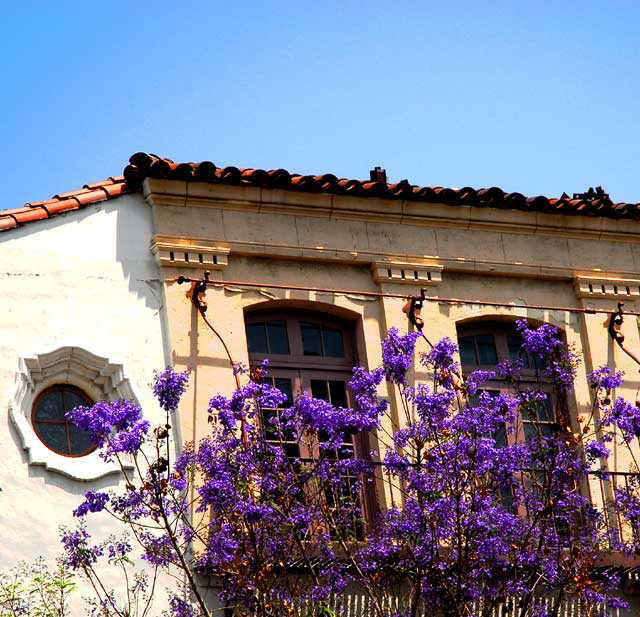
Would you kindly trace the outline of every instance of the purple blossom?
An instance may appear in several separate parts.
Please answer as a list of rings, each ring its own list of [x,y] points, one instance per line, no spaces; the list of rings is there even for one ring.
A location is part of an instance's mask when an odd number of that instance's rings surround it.
[[[598,458],[605,458],[609,456],[610,452],[608,448],[603,444],[597,441],[593,441],[585,444],[585,453],[590,460],[594,460]]]
[[[353,424],[359,429],[372,428],[379,423],[379,419],[386,411],[388,406],[388,402],[377,395],[377,388],[380,384],[384,375],[384,369],[378,368],[371,372],[366,371],[363,367],[355,367],[353,370],[353,376],[349,383],[350,388],[354,394],[356,404],[355,406],[354,417],[357,413],[361,416],[358,421],[354,420]]]
[[[73,511],[73,515],[77,517],[85,516],[89,512],[95,513],[103,510],[110,498],[107,493],[89,491],[85,493],[85,501]]]
[[[139,534],[139,539],[145,548],[141,558],[152,564],[162,566],[173,564],[178,562],[178,557],[174,547],[169,537],[162,535],[156,536],[149,532],[143,532]]]
[[[159,373],[155,372],[153,386],[153,393],[160,405],[160,407],[166,411],[177,409],[181,396],[185,392],[189,377],[189,371],[181,373],[175,372],[171,367],[167,367],[165,370]]]
[[[96,546],[90,546],[89,541],[91,536],[82,525],[73,531],[62,527],[61,532],[61,540],[64,550],[63,560],[65,565],[74,570],[92,566],[103,553],[102,547]]]
[[[169,604],[171,617],[194,617],[195,613],[193,608],[191,604],[185,600],[177,596],[172,595],[169,600]]]
[[[604,412],[601,419],[601,426],[613,426],[618,428],[622,433],[624,441],[627,443],[631,442],[635,437],[640,437],[640,408],[627,402],[623,398],[619,397],[614,400],[611,407]]]
[[[488,381],[496,377],[496,372],[492,371],[476,370],[467,376],[465,383],[467,394],[472,396],[476,394],[479,388]]]
[[[143,444],[149,429],[149,422],[142,419],[142,412],[139,406],[129,401],[100,402],[90,407],[79,406],[66,413],[66,418],[74,423],[83,430],[89,433],[91,441],[101,449],[100,455],[104,460],[109,461],[119,453],[135,454]]]
[[[127,559],[127,556],[132,550],[131,544],[125,539],[118,540],[111,538],[106,546],[107,552],[109,559]]]
[[[428,366],[434,367],[435,369],[450,370],[457,368],[457,365],[454,361],[453,357],[458,351],[458,345],[456,344],[448,338],[443,338],[435,344],[431,350],[427,353],[423,354],[422,363]]]
[[[620,386],[623,382],[623,377],[624,373],[620,371],[615,372],[607,366],[602,366],[587,375],[587,379],[592,386],[609,390]]]
[[[500,362],[496,366],[496,375],[501,379],[508,383],[513,382],[517,380],[524,365],[524,361],[521,357],[516,360],[506,359]]]
[[[406,373],[413,361],[415,344],[417,340],[421,336],[420,332],[411,332],[403,336],[399,335],[397,328],[391,328],[388,332],[387,336],[382,342],[382,347],[383,367],[388,380],[400,385],[406,385]]]
[[[548,324],[544,324],[534,329],[530,329],[526,320],[517,320],[516,327],[523,339],[523,349],[527,352],[539,357],[544,358],[562,345],[562,341],[558,338],[558,329]]]

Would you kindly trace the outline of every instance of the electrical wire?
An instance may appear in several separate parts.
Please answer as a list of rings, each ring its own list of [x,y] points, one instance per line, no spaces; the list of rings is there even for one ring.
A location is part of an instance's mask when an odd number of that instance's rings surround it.
[[[182,276],[177,278],[165,279],[165,282],[188,282],[199,281],[209,287],[247,287],[271,289],[279,289],[295,291],[304,291],[376,298],[392,298],[405,299],[414,297],[410,294],[406,294],[386,292],[379,292],[297,285],[244,281],[221,281],[194,279]],[[434,296],[424,296],[423,300],[448,304],[474,304],[484,306],[541,310],[560,311],[584,314],[612,314],[612,309],[603,309],[549,305],[487,301],[475,299]],[[634,316],[640,316],[640,312],[634,311],[625,311],[625,315]]]

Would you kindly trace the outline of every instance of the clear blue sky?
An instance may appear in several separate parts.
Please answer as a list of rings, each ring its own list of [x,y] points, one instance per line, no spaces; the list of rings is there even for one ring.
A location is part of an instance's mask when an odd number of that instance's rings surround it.
[[[162,2],[5,2],[0,24],[4,82],[0,105],[3,139],[0,170],[3,192],[0,208],[14,207],[120,173],[134,151],[154,152],[177,161],[211,160],[218,165],[287,169],[299,173],[323,173],[364,179],[373,165],[386,167],[390,179],[424,185],[489,187],[552,197],[602,184],[615,201],[640,202],[640,125],[640,2],[575,1],[347,2]]]

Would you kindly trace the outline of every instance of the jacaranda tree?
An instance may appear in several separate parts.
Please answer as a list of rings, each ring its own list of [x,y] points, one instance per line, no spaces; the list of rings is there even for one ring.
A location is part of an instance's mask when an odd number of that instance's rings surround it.
[[[392,328],[383,342],[383,366],[370,371],[356,366],[350,383],[353,405],[344,409],[301,392],[291,404],[267,377],[267,363],[248,372],[235,367],[244,384],[230,396],[215,395],[208,406],[211,434],[198,444],[187,444],[173,461],[169,420],[188,384],[188,375],[167,370],[155,376],[154,393],[167,415],[166,425],[151,427],[136,404],[124,401],[75,408],[68,416],[100,446],[103,459],[119,461],[127,481],[123,492],[88,492],[74,513],[79,517],[111,514],[130,534],[95,545],[84,524],[62,533],[66,567],[87,579],[95,591],[94,609],[101,614],[125,617],[147,613],[155,578],[129,572],[139,553],[152,569],[167,571],[185,584],[171,596],[167,610],[177,617],[212,615],[214,608],[204,589],[214,587],[226,614],[266,617],[338,615],[347,604],[339,600],[355,590],[367,596],[370,614],[379,617],[426,615],[488,616],[499,606],[518,617],[557,615],[565,601],[576,598],[584,615],[606,614],[621,602],[609,593],[619,582],[597,575],[596,564],[610,550],[634,552],[633,535],[621,537],[608,530],[602,511],[594,507],[587,496],[587,475],[607,458],[611,440],[629,444],[640,435],[640,408],[610,395],[622,376],[604,367],[592,373],[594,422],[577,432],[566,411],[578,360],[563,343],[555,329],[547,325],[534,329],[519,321],[522,346],[521,359],[500,363],[493,372],[477,371],[463,377],[456,361],[457,346],[446,338],[432,347],[418,331],[402,335]],[[634,482],[615,499],[632,526],[640,524],[640,502]],[[122,570],[123,585],[115,591],[108,589],[100,575],[103,560]],[[395,496],[363,517],[363,495],[367,492]],[[393,415],[378,390],[384,379],[396,390],[399,404]],[[348,448],[352,435],[369,433],[370,454]],[[520,378],[525,360],[533,364],[545,387]],[[428,380],[416,381],[412,369],[417,361]]]

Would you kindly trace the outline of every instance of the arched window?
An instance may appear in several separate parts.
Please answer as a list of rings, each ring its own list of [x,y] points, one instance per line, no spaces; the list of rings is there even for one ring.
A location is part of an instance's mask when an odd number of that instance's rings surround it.
[[[77,427],[74,423],[67,420],[65,414],[72,409],[79,406],[92,406],[93,402],[83,391],[71,385],[65,384],[50,387],[41,392],[37,397],[32,408],[32,423],[35,431],[40,440],[51,450],[64,456],[76,457],[83,456],[93,451],[96,447],[91,442],[88,433]]]
[[[288,397],[284,406],[290,405],[298,394],[305,391],[315,398],[327,400],[336,406],[347,407],[353,403],[348,383],[352,376],[352,368],[357,362],[355,347],[355,322],[339,319],[313,311],[273,309],[245,313],[246,334],[250,365],[257,366],[265,357],[269,359],[268,380]],[[368,456],[369,449],[367,435],[345,435],[343,444],[334,453],[335,457]],[[291,438],[283,444],[287,453],[292,458],[310,458],[319,453],[309,451],[305,445]],[[277,409],[263,410],[263,425],[267,439],[281,443],[269,420],[275,415],[281,412]],[[374,497],[367,495],[363,497],[352,493],[348,497],[357,501],[364,519],[374,506]],[[354,521],[354,535],[362,538],[363,532],[362,521]]]
[[[522,367],[520,374],[520,387],[541,390],[547,394],[546,400],[539,403],[536,407],[521,415],[517,424],[517,430],[513,433],[501,435],[501,439],[512,441],[539,434],[550,436],[556,432],[558,427],[560,401],[554,397],[552,383],[545,375],[543,361],[521,350],[522,340],[513,321],[475,321],[457,325],[457,332],[462,370],[465,376],[476,370],[487,370],[494,369],[496,364],[505,360],[519,361]],[[486,383],[482,390],[490,392],[497,392],[505,388],[502,382],[495,380]]]
[[[520,409],[512,431],[503,426],[495,433],[497,445],[505,445],[543,437],[551,437],[557,434],[562,420],[566,418],[565,400],[559,399],[552,382],[545,374],[543,361],[530,355],[522,350],[522,339],[515,327],[515,322],[503,321],[477,321],[458,324],[457,332],[462,370],[465,377],[475,370],[493,370],[497,363],[507,360],[518,361],[521,367],[517,390],[531,390],[546,393],[546,400],[529,403],[526,409]],[[554,470],[541,468],[538,462],[532,461],[531,467],[521,470],[514,475],[514,483],[520,483],[540,492],[546,491],[548,475]],[[496,394],[509,388],[502,380],[495,379],[484,383],[482,390],[491,394]],[[503,504],[509,509],[514,508],[512,488],[503,487],[500,491]],[[563,538],[566,531],[566,523],[558,518],[554,523],[559,537]],[[524,517],[528,514],[522,504],[518,509]],[[470,397],[470,404],[479,395]]]

